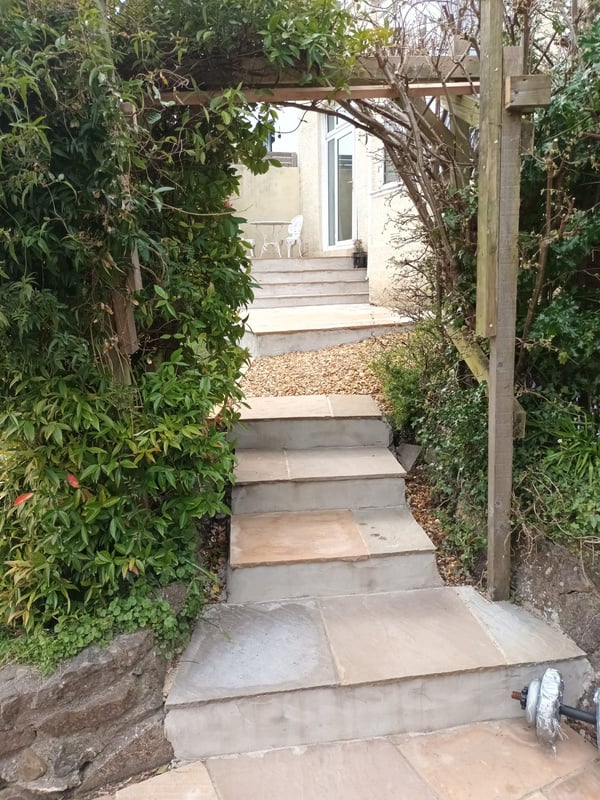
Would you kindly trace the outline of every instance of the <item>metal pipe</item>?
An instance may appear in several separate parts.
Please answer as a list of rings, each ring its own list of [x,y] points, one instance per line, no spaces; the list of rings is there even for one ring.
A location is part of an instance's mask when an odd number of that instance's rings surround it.
[[[592,725],[596,725],[596,713],[585,711],[581,709],[560,704],[559,709],[560,714],[569,718],[572,719],[588,723]]]

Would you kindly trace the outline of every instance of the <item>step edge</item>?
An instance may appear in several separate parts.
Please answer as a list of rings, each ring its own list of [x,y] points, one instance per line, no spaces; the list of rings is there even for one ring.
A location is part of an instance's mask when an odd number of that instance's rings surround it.
[[[361,562],[393,557],[397,557],[401,558],[413,555],[435,555],[437,548],[432,543],[430,547],[424,546],[420,548],[413,547],[406,550],[393,550],[375,553],[368,553],[364,555],[342,556],[294,559],[287,560],[251,562],[239,564],[234,559],[230,557],[229,564],[232,570],[236,570],[249,569],[261,567],[267,567],[274,568],[282,566],[288,566],[318,564],[330,564],[338,562],[346,563]]]
[[[383,678],[378,680],[360,681],[352,683],[330,682],[316,683],[310,686],[291,688],[286,688],[279,690],[271,688],[263,692],[253,692],[249,694],[229,694],[214,698],[169,702],[169,697],[165,699],[164,707],[166,711],[207,706],[213,704],[257,698],[279,697],[292,694],[302,694],[317,690],[328,689],[337,689],[348,690],[372,686],[382,686],[405,683],[415,680],[441,677],[460,674],[471,675],[521,668],[541,666],[548,664],[557,668],[561,665],[584,661],[589,662],[587,656],[583,654],[557,659],[549,659],[542,661],[515,661],[465,669],[460,669],[420,673],[409,675]]]
[[[399,471],[384,473],[374,473],[366,475],[360,473],[356,473],[344,475],[313,475],[298,477],[277,478],[277,479],[262,478],[254,480],[250,479],[236,480],[233,486],[234,492],[236,487],[264,485],[279,486],[302,483],[314,483],[328,481],[341,482],[345,481],[358,480],[367,481],[385,479],[404,479],[407,473],[401,466]]]

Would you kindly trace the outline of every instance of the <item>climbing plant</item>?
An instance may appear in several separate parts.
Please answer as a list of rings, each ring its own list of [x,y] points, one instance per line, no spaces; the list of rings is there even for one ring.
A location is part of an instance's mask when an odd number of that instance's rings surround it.
[[[163,89],[198,86],[211,67],[222,73],[230,59],[260,56],[276,69],[294,63],[307,77],[325,69],[346,17],[334,0],[241,2],[229,0],[199,4],[181,0],[157,4],[139,0],[105,4],[88,0],[14,0],[0,9],[0,627],[32,635],[62,634],[71,651],[117,626],[151,623],[169,640],[178,624],[161,598],[161,587],[176,580],[189,588],[183,615],[196,611],[207,572],[197,559],[199,519],[226,509],[225,492],[235,463],[228,436],[240,395],[237,381],[247,356],[242,346],[244,307],[252,298],[252,280],[237,217],[228,200],[237,187],[236,163],[261,173],[273,112],[248,105],[236,87],[221,92],[205,107],[191,110],[160,99]],[[69,634],[86,619],[86,642]]]

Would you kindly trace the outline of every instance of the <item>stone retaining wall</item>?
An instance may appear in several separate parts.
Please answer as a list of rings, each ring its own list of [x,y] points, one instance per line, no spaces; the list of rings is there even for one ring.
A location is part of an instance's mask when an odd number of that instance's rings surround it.
[[[594,685],[588,688],[585,699],[589,707],[594,688],[600,685],[600,574],[597,563],[586,562],[580,555],[569,552],[564,546],[545,541],[541,541],[535,551],[524,553],[516,565],[514,579],[518,599],[525,607],[536,611],[548,621],[554,623],[582,649],[586,652],[595,673]]]
[[[173,758],[172,750],[163,733],[163,687],[166,670],[166,661],[156,653],[151,632],[140,631],[118,637],[105,649],[90,647],[48,677],[31,667],[11,665],[0,670],[0,800],[33,800],[37,798],[64,798],[83,795],[96,789],[168,763]]]

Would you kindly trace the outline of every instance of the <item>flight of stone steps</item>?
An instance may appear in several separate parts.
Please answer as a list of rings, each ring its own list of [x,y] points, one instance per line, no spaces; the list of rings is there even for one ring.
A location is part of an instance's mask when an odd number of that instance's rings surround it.
[[[262,258],[252,259],[252,274],[258,285],[256,289],[252,308],[290,307],[324,305],[369,303],[368,282],[366,276],[366,269],[353,269],[351,257],[328,257],[326,258],[284,258],[270,259]]]
[[[166,731],[178,760],[189,761],[217,755],[441,729],[479,720],[504,719],[522,714],[510,691],[523,686],[552,663],[565,677],[567,703],[574,700],[591,669],[583,653],[564,635],[510,603],[490,603],[470,587],[443,587],[435,566],[433,545],[405,506],[403,469],[389,449],[390,431],[370,397],[336,395],[287,398],[250,398],[237,433],[238,478],[234,488],[228,602],[207,609],[179,666],[166,701]]]

